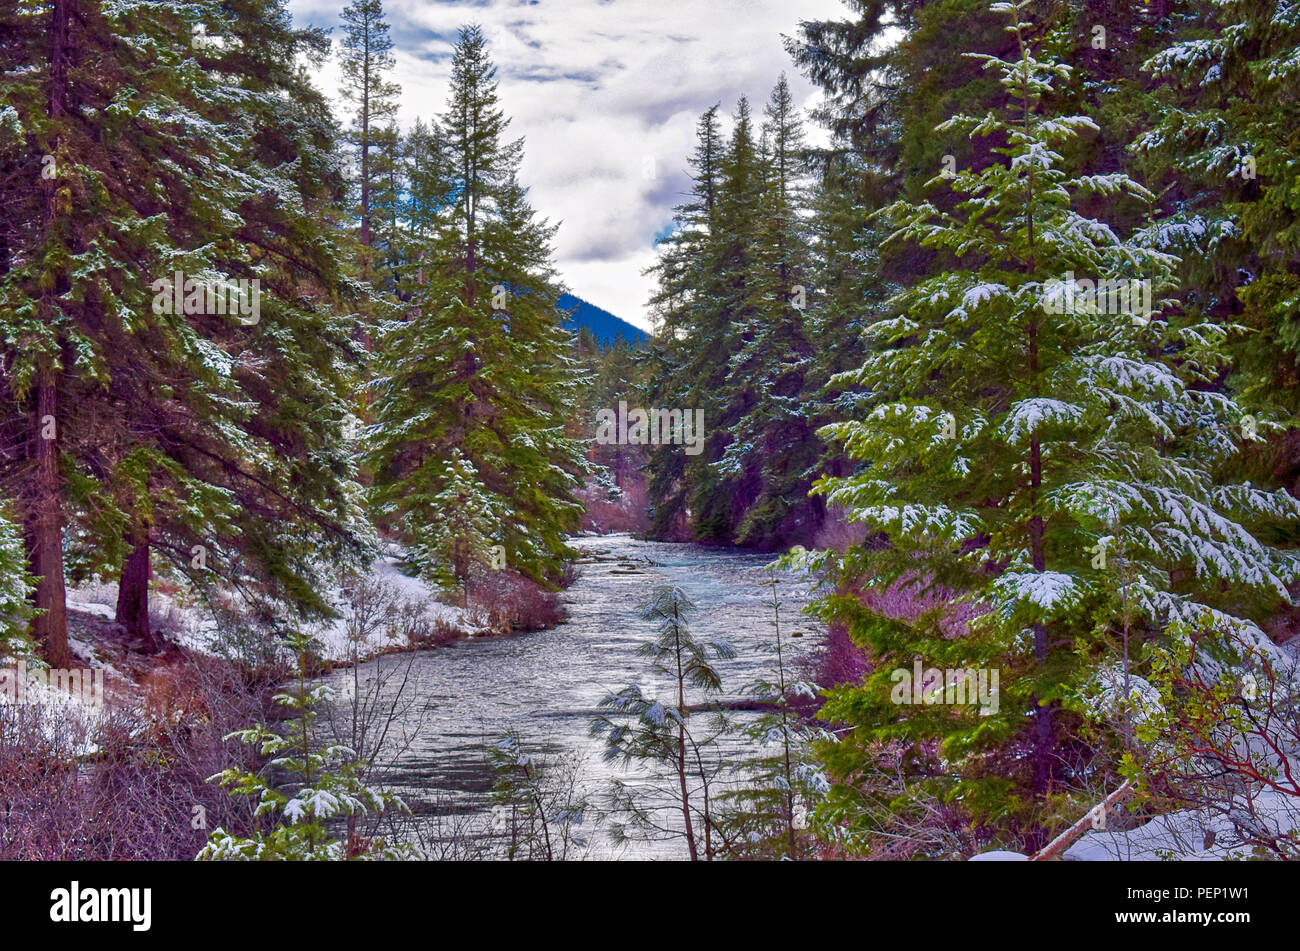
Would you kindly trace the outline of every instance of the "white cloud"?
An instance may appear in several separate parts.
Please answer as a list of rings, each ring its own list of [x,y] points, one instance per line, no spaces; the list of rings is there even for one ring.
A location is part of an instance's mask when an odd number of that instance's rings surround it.
[[[642,327],[648,324],[644,309],[652,284],[640,273],[653,259],[653,238],[663,229],[687,185],[686,161],[694,145],[694,127],[699,114],[717,101],[728,114],[741,94],[748,95],[757,115],[781,71],[787,72],[797,101],[815,102],[815,91],[791,65],[780,36],[796,33],[799,20],[849,16],[840,0],[646,0],[614,3],[609,0],[451,0],[387,0],[385,8],[396,53],[395,79],[403,86],[399,116],[402,127],[441,111],[445,102],[451,41],[460,25],[475,21],[483,27],[498,72],[501,106],[512,119],[510,133],[527,138],[522,178],[540,215],[562,224],[556,238],[556,261],[561,276],[575,293]],[[298,23],[334,27],[334,39],[340,37],[342,0],[289,0]],[[317,77],[328,93],[337,90],[338,66],[334,62]]]

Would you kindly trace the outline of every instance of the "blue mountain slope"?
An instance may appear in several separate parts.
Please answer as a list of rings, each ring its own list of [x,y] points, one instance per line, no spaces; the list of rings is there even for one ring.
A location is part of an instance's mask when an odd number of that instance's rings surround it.
[[[648,336],[646,332],[602,309],[574,295],[565,293],[560,297],[556,307],[564,313],[576,307],[576,311],[565,320],[565,328],[571,332],[576,332],[583,327],[589,328],[596,339],[601,346],[611,346],[620,335],[630,346],[635,346],[645,341]]]

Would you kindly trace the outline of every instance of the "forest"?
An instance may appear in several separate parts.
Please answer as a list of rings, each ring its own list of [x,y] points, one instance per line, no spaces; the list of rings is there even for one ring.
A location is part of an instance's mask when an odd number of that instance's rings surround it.
[[[350,0],[329,32],[294,15],[287,0],[0,0],[0,848],[0,859],[320,859],[1065,860],[1300,858],[1300,8],[1298,0],[844,0],[832,19],[783,4],[785,65],[765,87],[696,110],[685,186],[655,242],[644,333],[584,299],[556,261],[560,223],[523,180],[531,145],[512,131],[488,28],[468,22],[447,38],[445,98],[405,123],[389,16],[380,0]],[[570,719],[553,725],[486,712],[513,691]],[[428,736],[447,711],[490,730],[450,747]],[[457,756],[460,768],[411,780],[412,762]]]

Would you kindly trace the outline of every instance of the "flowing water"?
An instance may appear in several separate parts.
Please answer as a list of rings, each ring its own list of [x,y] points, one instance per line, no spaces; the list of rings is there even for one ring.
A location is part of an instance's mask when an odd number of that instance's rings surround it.
[[[640,541],[624,534],[575,539],[574,546],[583,553],[578,580],[563,595],[569,619],[553,628],[514,636],[464,640],[437,650],[386,657],[361,667],[363,680],[387,669],[390,676],[409,669],[405,706],[384,753],[395,762],[384,779],[411,807],[425,839],[447,836],[451,824],[490,829],[492,776],[484,752],[507,729],[518,730],[526,750],[541,757],[566,755],[578,760],[581,788],[597,794],[613,775],[635,777],[601,758],[602,743],[588,734],[601,697],[633,683],[654,696],[669,696],[666,679],[649,675],[635,648],[653,637],[653,626],[638,616],[637,607],[654,585],[669,584],[680,587],[698,607],[688,624],[697,639],[728,639],[739,656],[718,663],[723,683],[722,698],[740,699],[745,683],[771,674],[772,656],[756,650],[756,643],[773,638],[771,589],[762,585],[772,556],[686,544]],[[788,660],[806,659],[822,640],[822,628],[799,610],[807,603],[807,585],[790,573],[777,573],[783,638],[795,632],[805,635],[786,641]],[[678,841],[612,847],[603,832],[590,829],[590,855],[601,857],[685,857],[685,843]]]

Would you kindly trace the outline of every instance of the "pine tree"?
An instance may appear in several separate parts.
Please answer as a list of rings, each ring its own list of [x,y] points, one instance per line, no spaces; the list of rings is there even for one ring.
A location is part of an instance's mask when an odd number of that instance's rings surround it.
[[[33,646],[27,636],[31,611],[28,602],[33,584],[26,570],[26,556],[19,527],[8,517],[8,506],[0,505],[0,660],[31,656]]]
[[[273,700],[290,711],[287,736],[262,725],[236,732],[228,737],[254,748],[267,764],[258,773],[239,767],[225,769],[212,778],[232,795],[249,797],[257,827],[250,836],[240,836],[220,827],[214,830],[196,859],[211,861],[401,860],[418,857],[409,846],[357,838],[333,838],[330,823],[373,812],[409,811],[399,796],[369,788],[361,778],[366,765],[355,760],[355,751],[339,744],[319,745],[313,727],[321,706],[333,700],[333,687],[309,685],[306,670],[316,646],[305,635],[293,634],[286,641],[298,654],[298,668],[294,690],[277,693]],[[270,778],[277,770],[293,780],[287,791]],[[262,828],[269,817],[270,829]]]
[[[592,721],[591,734],[604,739],[606,760],[658,764],[672,770],[671,784],[658,791],[658,801],[652,801],[656,783],[614,781],[610,798],[612,810],[622,817],[610,827],[617,842],[637,837],[683,837],[692,861],[699,860],[701,832],[706,860],[714,858],[710,781],[721,770],[717,764],[705,762],[704,753],[727,728],[722,720],[701,728],[692,728],[687,700],[687,687],[709,694],[721,690],[721,679],[713,661],[735,657],[735,650],[726,640],[699,641],[688,631],[687,616],[696,608],[681,589],[668,586],[657,586],[640,609],[641,617],[655,624],[657,636],[639,647],[638,654],[648,659],[650,672],[668,676],[672,695],[663,700],[649,696],[636,684],[601,699],[599,707],[609,712]],[[680,830],[666,832],[663,817],[657,815],[665,800],[680,814]]]
[[[348,139],[356,151],[356,182],[359,206],[359,240],[363,247],[362,278],[371,281],[373,269],[382,258],[371,252],[378,240],[382,247],[392,240],[389,222],[384,221],[383,209],[396,203],[396,196],[390,185],[390,176],[395,169],[393,151],[397,138],[394,123],[400,86],[386,78],[395,66],[389,29],[380,0],[353,0],[342,12],[344,35],[341,45],[342,54],[343,96],[354,108]]]
[[[829,786],[814,755],[815,746],[832,741],[831,733],[807,724],[799,706],[817,698],[818,685],[799,678],[789,653],[789,638],[802,635],[782,629],[777,574],[773,569],[762,585],[770,588],[773,613],[773,639],[758,642],[758,650],[772,658],[768,672],[745,686],[744,691],[769,706],[762,714],[745,724],[744,735],[758,752],[735,767],[741,775],[738,789],[720,795],[720,825],[738,854],[765,857],[772,852],[792,860],[807,857],[810,843],[803,830]]]
[[[708,297],[707,289],[713,272],[710,247],[716,231],[717,201],[721,186],[722,138],[715,105],[704,112],[697,123],[697,144],[690,161],[692,184],[689,200],[674,209],[674,231],[658,243],[659,260],[648,272],[655,276],[658,284],[649,304],[656,323],[656,333],[647,346],[647,404],[652,406],[691,407],[686,364],[692,353],[702,345],[699,326]],[[687,456],[676,452],[652,453],[647,464],[650,495],[654,503],[653,528],[657,536],[676,534],[687,520],[692,499],[693,481],[687,478]]]
[[[859,167],[850,155],[823,162],[813,197],[812,274],[806,328],[813,355],[804,377],[803,401],[812,433],[829,423],[856,416],[866,395],[863,388],[848,382],[840,375],[861,365],[870,346],[865,329],[883,312],[885,303],[901,289],[896,270],[887,266],[882,246],[888,230],[876,216],[886,191],[881,173]],[[820,443],[821,452],[803,475],[810,482],[820,475],[846,476],[854,466],[838,447]]]
[[[819,455],[819,445],[810,428],[803,396],[812,353],[804,324],[811,279],[809,239],[805,223],[804,140],[802,125],[786,80],[782,75],[766,107],[763,137],[766,147],[754,254],[746,281],[759,289],[757,310],[737,328],[740,346],[730,361],[722,393],[727,405],[747,405],[746,413],[729,429],[730,442],[715,466],[742,487],[738,502],[746,508],[729,541],[771,549],[791,540],[810,541],[816,524],[815,506],[806,499],[811,482],[807,472]]]
[[[726,386],[731,364],[755,326],[762,307],[764,288],[760,278],[760,208],[763,192],[763,165],[747,99],[739,101],[731,135],[725,146],[719,146],[713,109],[700,120],[692,201],[677,211],[678,237],[669,243],[657,268],[661,286],[651,303],[660,313],[658,366],[652,377],[651,396],[665,400],[668,405],[703,410],[708,437],[702,454],[686,459],[668,458],[677,454],[657,453],[652,460],[652,489],[656,503],[656,525],[665,528],[688,512],[693,534],[702,540],[730,543],[748,500],[757,495],[756,474],[735,475],[716,466],[732,439],[733,427],[751,408],[753,395]]]
[[[441,129],[436,121],[427,124],[423,119],[417,118],[410,132],[403,141],[401,179],[403,188],[399,197],[398,218],[401,224],[397,234],[398,247],[395,256],[400,263],[399,297],[409,304],[426,280],[429,264],[425,257],[438,236],[441,217],[454,200],[450,190],[453,185]]]
[[[577,761],[571,757],[544,758],[528,751],[517,731],[511,730],[500,736],[488,751],[488,763],[493,775],[494,826],[501,825],[510,839],[505,856],[510,859],[561,861],[570,858],[572,850],[585,847],[588,841],[581,829],[588,810],[587,801],[577,781]]]
[[[822,716],[859,727],[831,753],[831,766],[841,778],[869,766],[877,740],[900,741],[923,789],[985,822],[996,817],[1036,836],[1028,802],[1070,787],[1072,762],[1061,746],[1064,723],[1084,713],[1086,685],[1145,639],[1161,637],[1169,623],[1207,619],[1216,626],[1251,627],[1259,611],[1285,598],[1297,560],[1257,540],[1251,526],[1300,515],[1296,500],[1245,484],[1218,484],[1215,468],[1237,451],[1240,410],[1210,386],[1222,370],[1224,327],[1202,320],[1152,319],[1139,303],[1090,298],[1079,278],[1145,280],[1157,314],[1175,260],[1075,210],[1081,197],[1104,194],[1114,203],[1152,203],[1155,196],[1123,174],[1071,174],[1061,153],[1095,126],[1089,118],[1050,114],[1052,88],[1070,77],[1069,65],[1034,55],[1021,3],[996,3],[1019,47],[1013,59],[976,56],[999,80],[1011,105],[978,116],[954,115],[936,131],[992,137],[999,163],[931,181],[959,198],[951,213],[928,201],[890,207],[895,239],[950,254],[964,266],[914,282],[893,301],[895,316],[872,324],[869,334],[885,346],[845,379],[872,393],[870,413],[822,430],[862,464],[860,473],[821,480],[816,488],[858,521],[889,534],[888,547],[861,546],[812,558],[858,589],[930,591],[940,595],[940,605],[915,617],[893,617],[844,594],[822,600],[824,614],[844,620],[877,663],[864,684],[835,691]],[[899,707],[893,666],[906,671],[914,658],[937,669],[1000,670],[1002,688],[997,712],[945,704]]]
[[[396,125],[391,125],[375,131],[373,137],[373,152],[369,165],[374,183],[369,195],[372,246],[369,250],[372,271],[371,278],[379,289],[395,294],[400,286],[401,276],[410,265],[403,257],[402,216],[404,203],[403,192],[406,187],[405,168],[406,145]]]
[[[102,8],[60,1],[46,14],[18,13],[19,43],[6,50],[27,78],[6,89],[4,154],[37,183],[27,202],[5,207],[6,258],[0,269],[7,314],[3,393],[9,419],[26,423],[5,459],[5,479],[19,487],[39,610],[33,627],[51,661],[66,660],[63,551],[66,526],[76,573],[122,571],[119,616],[143,645],[153,643],[147,624],[147,591],[155,551],[206,588],[219,577],[233,588],[309,611],[328,611],[312,583],[324,558],[357,553],[355,498],[342,439],[349,345],[338,305],[348,296],[329,225],[333,203],[328,112],[293,61],[323,48],[319,34],[293,30],[281,3],[254,3],[227,17],[201,4],[162,9],[145,3]],[[203,286],[222,289],[246,280],[245,313],[211,306]],[[180,313],[164,288],[178,270],[188,283]]]
[[[459,595],[463,606],[469,606],[469,582],[476,566],[491,564],[490,551],[505,513],[498,498],[489,494],[480,481],[472,464],[453,446],[441,484],[430,485],[428,498],[408,496],[402,500],[412,514],[429,526],[429,534],[420,538],[412,545],[408,554],[409,561],[426,576],[436,581],[447,595]]]
[[[446,181],[428,186],[430,195],[452,196],[452,203],[440,209],[433,238],[419,254],[428,263],[423,282],[412,289],[413,314],[385,325],[373,391],[375,420],[367,433],[378,511],[413,539],[430,532],[438,521],[460,515],[427,506],[445,484],[446,462],[455,450],[464,456],[484,489],[486,514],[501,521],[488,535],[506,548],[508,566],[548,585],[557,581],[563,564],[572,556],[563,534],[575,525],[580,506],[571,495],[583,466],[580,447],[564,433],[579,382],[555,305],[559,296],[549,252],[554,227],[536,218],[516,177],[523,143],[503,141],[508,122],[497,105],[496,80],[480,27],[465,27],[456,46],[447,112],[440,121]]]
[[[1159,120],[1132,144],[1135,158],[1169,183],[1164,213],[1152,230],[1167,249],[1184,255],[1185,307],[1249,329],[1233,339],[1234,386],[1253,415],[1281,418],[1294,430],[1300,415],[1300,230],[1300,177],[1294,158],[1300,145],[1300,72],[1294,58],[1300,38],[1300,10],[1288,2],[1189,2],[1178,5],[1163,36],[1166,44],[1145,63],[1148,80],[1157,85],[1147,104]],[[1292,439],[1272,438],[1258,444],[1252,471],[1294,487],[1300,470]]]

